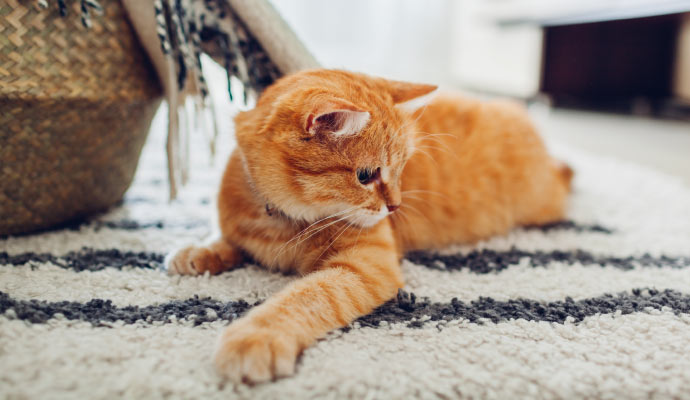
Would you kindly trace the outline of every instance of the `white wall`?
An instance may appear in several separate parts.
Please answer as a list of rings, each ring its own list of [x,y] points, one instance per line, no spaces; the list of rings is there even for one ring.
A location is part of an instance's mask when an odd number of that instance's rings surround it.
[[[515,1],[489,2],[482,0],[458,0],[451,11],[453,18],[452,36],[454,40],[454,50],[451,54],[451,74],[462,87],[479,91],[518,97],[530,97],[538,92],[542,55],[542,30],[534,25],[518,25],[503,27],[498,24],[494,14]]]
[[[488,2],[484,0],[301,0],[273,0],[272,2],[320,62],[326,67],[343,68],[398,79],[434,83],[449,87],[461,87],[486,92],[525,97],[533,94],[537,91],[541,56],[541,31],[535,27],[499,28],[495,19],[487,18],[486,8],[500,9],[514,1]]]
[[[343,68],[398,79],[449,85],[452,81],[449,64],[452,50],[450,33],[451,17],[449,11],[454,0],[436,0],[432,1],[410,0],[275,0],[271,1],[318,60],[326,67]]]

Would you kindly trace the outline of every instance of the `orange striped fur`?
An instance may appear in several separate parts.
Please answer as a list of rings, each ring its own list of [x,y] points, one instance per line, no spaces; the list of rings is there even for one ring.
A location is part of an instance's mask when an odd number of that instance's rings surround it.
[[[246,253],[270,269],[297,272],[302,277],[228,327],[222,335],[215,359],[218,371],[235,381],[261,382],[293,373],[298,353],[329,331],[346,325],[393,297],[404,284],[399,259],[408,250],[438,248],[454,243],[466,243],[504,233],[516,225],[545,223],[558,220],[563,216],[572,170],[550,157],[522,108],[509,102],[480,102],[455,96],[439,97],[417,111],[408,112],[398,105],[433,91],[435,86],[396,82],[343,71],[311,70],[284,77],[264,92],[254,110],[241,113],[235,118],[238,147],[230,158],[222,181],[218,202],[222,238],[209,246],[194,246],[178,252],[169,264],[170,273],[189,274],[218,273],[239,264]]]

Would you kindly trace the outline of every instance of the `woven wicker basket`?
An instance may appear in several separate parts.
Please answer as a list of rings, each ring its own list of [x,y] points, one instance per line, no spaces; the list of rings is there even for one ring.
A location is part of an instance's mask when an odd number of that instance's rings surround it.
[[[162,93],[157,79],[127,19],[119,0],[101,0],[105,15],[92,17],[93,28],[87,30],[81,24],[77,2],[73,11],[65,18],[60,17],[57,8],[41,9],[32,1],[2,0],[0,6],[0,234],[14,234],[30,232],[86,216],[105,209],[119,201],[131,182],[153,116],[160,102]]]

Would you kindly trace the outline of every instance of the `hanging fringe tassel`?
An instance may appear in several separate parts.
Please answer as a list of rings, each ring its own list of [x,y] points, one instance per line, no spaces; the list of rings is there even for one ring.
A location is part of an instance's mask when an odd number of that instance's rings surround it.
[[[218,135],[217,112],[202,72],[201,55],[207,45],[220,50],[220,58],[226,68],[228,76],[228,94],[232,100],[232,88],[231,77],[235,77],[242,83],[245,103],[250,96],[254,96],[280,76],[278,69],[266,55],[257,56],[256,52],[262,52],[261,47],[248,33],[231,10],[227,2],[222,0],[154,0],[158,36],[161,42],[161,48],[174,69],[174,76],[168,76],[175,84],[168,97],[170,119],[167,146],[170,187],[170,198],[175,199],[180,182],[183,186],[189,178],[189,136],[203,122],[205,127],[205,114],[202,110],[209,109],[212,117],[213,132],[208,143],[213,160]],[[194,103],[193,109],[186,105],[188,97]],[[259,76],[255,71],[262,72]]]
[[[157,70],[165,88],[168,105],[168,135],[166,146],[170,195],[171,200],[176,198],[180,184],[184,185],[189,177],[189,137],[196,129],[208,133],[207,111],[212,119],[212,132],[209,139],[209,148],[213,159],[215,155],[218,132],[217,111],[202,72],[201,54],[206,53],[226,68],[228,77],[228,95],[233,99],[233,82],[240,81],[245,104],[283,74],[259,42],[231,8],[231,3],[242,11],[259,10],[259,14],[254,13],[251,20],[258,32],[269,33],[269,39],[264,38],[269,44],[283,41],[293,53],[275,52],[282,65],[298,65],[309,68],[318,65],[266,0],[145,0],[131,1],[123,0],[132,20],[133,10],[153,9],[156,27],[155,34],[158,38],[163,56],[156,49],[152,54],[153,45],[148,48],[149,54],[157,63]],[[91,27],[91,12],[102,13],[102,8],[97,0],[79,0],[82,25]],[[140,19],[135,26],[141,38],[148,44],[149,32],[148,25]],[[54,0],[61,15],[68,15],[68,0]],[[41,7],[50,7],[50,0],[36,0]],[[185,105],[188,98],[191,102],[190,109]],[[149,15],[145,12],[133,15]],[[292,66],[284,72],[291,72]]]
[[[91,24],[90,11],[93,10],[99,14],[103,14],[103,9],[101,5],[95,0],[80,0],[80,16],[83,27],[90,28]],[[56,1],[60,15],[64,17],[68,15],[68,8],[67,3],[63,0],[58,0]],[[49,6],[48,0],[37,0],[38,5],[43,8],[48,8]]]

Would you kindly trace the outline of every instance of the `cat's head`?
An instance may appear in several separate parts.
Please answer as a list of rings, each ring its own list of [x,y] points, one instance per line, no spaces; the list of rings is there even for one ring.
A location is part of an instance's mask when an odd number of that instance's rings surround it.
[[[310,70],[282,78],[263,93],[254,109],[239,114],[235,120],[238,145],[253,187],[266,202],[291,218],[311,222],[333,215],[360,226],[373,226],[401,205],[400,181],[404,165],[414,150],[414,131],[412,115],[398,106],[432,92],[437,86],[392,81],[338,70]]]

